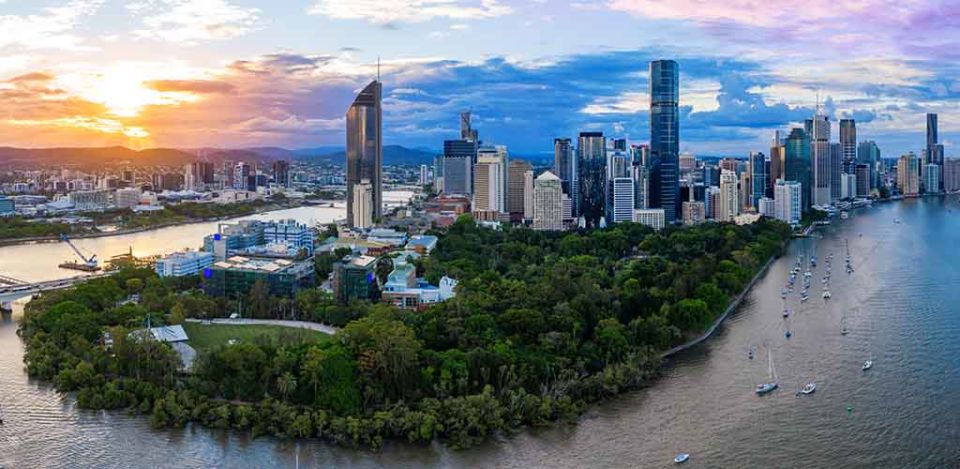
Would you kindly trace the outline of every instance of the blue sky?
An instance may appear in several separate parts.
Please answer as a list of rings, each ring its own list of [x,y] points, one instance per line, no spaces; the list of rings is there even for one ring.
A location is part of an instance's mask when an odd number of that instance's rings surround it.
[[[0,42],[0,95],[6,106],[0,117],[0,145],[41,146],[120,144],[136,147],[277,145],[294,148],[343,143],[343,115],[355,92],[376,75],[378,55],[385,87],[385,143],[434,148],[457,134],[457,112],[471,109],[483,140],[508,146],[515,155],[550,152],[554,136],[574,136],[580,130],[599,130],[643,144],[648,135],[647,63],[658,58],[674,58],[681,64],[681,150],[707,155],[744,155],[750,151],[767,151],[774,130],[785,130],[813,113],[818,94],[833,118],[856,117],[860,139],[876,139],[887,156],[922,149],[925,112],[938,112],[948,155],[953,156],[952,138],[958,127],[960,1],[866,0],[839,2],[824,0],[670,0],[270,0],[0,0]]]

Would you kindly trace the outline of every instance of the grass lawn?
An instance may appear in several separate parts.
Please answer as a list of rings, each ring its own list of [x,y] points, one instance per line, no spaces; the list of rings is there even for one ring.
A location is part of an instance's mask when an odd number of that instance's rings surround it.
[[[199,351],[214,348],[228,344],[230,340],[234,340],[238,343],[248,342],[259,343],[266,341],[278,341],[282,343],[315,343],[330,340],[330,336],[317,331],[269,325],[228,325],[214,324],[208,325],[187,322],[182,324],[189,337],[188,344]]]

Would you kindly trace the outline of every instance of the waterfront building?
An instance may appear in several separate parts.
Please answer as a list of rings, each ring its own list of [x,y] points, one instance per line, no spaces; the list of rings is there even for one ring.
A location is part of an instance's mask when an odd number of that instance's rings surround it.
[[[607,195],[606,184],[607,177],[605,147],[605,139],[602,132],[581,132],[578,139],[577,158],[577,164],[579,183],[579,201],[575,203],[574,209],[579,216],[583,216],[589,225],[596,226],[605,213],[605,203]]]
[[[740,214],[740,204],[738,186],[738,179],[735,172],[724,169],[721,173],[719,211],[719,216],[716,221],[725,222],[732,221],[736,216]]]
[[[525,211],[527,197],[532,199],[532,186],[528,195],[526,174],[531,172],[531,177],[530,184],[532,185],[532,173],[533,167],[528,161],[519,160],[512,160],[508,163],[507,180],[507,191],[506,210],[510,215],[512,222],[521,222],[525,217]]]
[[[110,197],[110,192],[106,190],[92,190],[88,191],[75,191],[70,193],[68,197],[70,202],[76,210],[87,211],[100,211],[108,208]]]
[[[788,136],[784,146],[785,156],[785,179],[801,183],[801,213],[809,210],[813,202],[812,175],[812,169],[810,143],[806,132],[800,128],[793,128]]]
[[[651,227],[655,230],[658,231],[665,227],[666,219],[665,209],[635,209],[633,221],[636,223]]]
[[[705,203],[701,201],[686,201],[682,203],[683,219],[683,224],[688,226],[703,223],[706,218],[706,210]]]
[[[455,195],[459,194],[466,195],[472,194],[473,186],[473,165],[477,158],[478,146],[477,140],[444,140],[443,169],[443,189],[446,194]]]
[[[347,304],[352,301],[361,300],[367,300],[374,301],[380,298],[380,290],[376,275],[377,258],[370,256],[354,256],[334,264],[332,286],[335,299],[342,304]]]
[[[939,192],[938,188],[941,187],[940,182],[941,182],[940,165],[932,163],[928,163],[924,172],[924,184],[925,192],[930,193],[934,193]]]
[[[841,173],[840,178],[841,192],[840,199],[851,199],[857,197],[857,182],[855,174],[845,173]]]
[[[534,182],[533,230],[562,230],[564,226],[564,201],[561,180],[550,171],[546,171],[537,177]]]
[[[879,187],[879,174],[878,167],[881,163],[881,155],[880,150],[875,141],[863,141],[858,145],[857,152],[857,162],[868,166],[869,186],[871,191]]]
[[[779,129],[775,133],[771,143],[768,180],[767,196],[772,197],[777,180],[786,178],[785,171],[786,167],[785,160],[785,150]]]
[[[854,119],[841,119],[839,122],[839,134],[841,157],[841,162],[844,173],[851,174],[855,173],[855,168],[857,157],[857,137],[856,124]]]
[[[830,143],[830,185],[831,203],[832,203],[842,198],[841,189],[841,174],[844,174],[843,167],[843,161],[842,146],[838,143]]]
[[[633,213],[635,209],[635,187],[633,179],[629,177],[618,177],[611,180],[612,192],[612,202],[607,219],[612,223],[628,222],[633,220]]]
[[[781,179],[776,182],[775,189],[774,206],[774,217],[793,226],[799,226],[802,214],[802,184],[796,181],[786,181]]]
[[[899,190],[902,195],[916,195],[920,193],[919,168],[919,160],[912,151],[900,157],[897,164],[897,185]]]
[[[16,205],[14,199],[8,196],[0,195],[0,216],[5,216],[12,215],[16,210]]]
[[[372,205],[372,219],[376,222],[382,218],[382,168],[383,164],[382,145],[382,86],[379,80],[374,80],[360,92],[346,113],[346,141],[347,225],[351,227],[355,226],[353,205],[354,185],[359,184],[366,179],[370,185]]]
[[[196,275],[205,269],[213,265],[215,259],[213,253],[204,251],[192,252],[177,252],[160,258],[156,261],[155,268],[156,273],[161,277],[176,277]]]
[[[124,209],[124,208],[131,209],[139,205],[141,194],[140,188],[125,188],[123,189],[118,189],[114,194],[114,204],[117,208]]]
[[[305,251],[308,255],[312,255],[314,250],[314,234],[310,228],[291,219],[265,222],[256,220],[242,220],[235,224],[219,224],[217,233],[204,237],[204,251],[213,253],[217,260],[223,260],[241,251],[270,244],[284,244],[294,253]]]
[[[571,140],[568,138],[554,138],[554,160],[553,171],[561,180],[563,192],[570,197],[574,205],[573,209],[576,214],[579,198],[579,184],[578,159],[575,155]]]
[[[933,164],[938,166],[940,175],[943,173],[942,168],[944,160],[944,146],[939,143],[938,116],[936,113],[928,113],[926,116],[926,154],[927,156],[925,164]],[[927,187],[926,192],[938,192],[943,189],[941,185],[934,188]]]
[[[868,164],[858,163],[855,170],[856,186],[856,197],[869,197],[871,191],[870,186],[870,172]]]
[[[650,207],[664,209],[667,224],[676,221],[680,212],[679,175],[679,66],[674,60],[658,60],[650,63],[649,71],[650,105]]]
[[[950,192],[960,191],[960,159],[949,158],[951,159],[944,159],[943,184],[945,191]]]
[[[811,141],[811,155],[813,167],[813,205],[826,206],[832,204],[832,176],[830,138],[830,125],[829,118],[819,105],[813,119],[807,121],[812,133],[807,134]]]
[[[351,218],[352,222],[349,226],[357,228],[368,228],[374,225],[374,213],[373,188],[371,182],[367,179],[363,179],[353,185],[352,190]]]
[[[286,219],[276,221],[260,222],[260,228],[262,229],[264,242],[266,244],[284,244],[300,250],[305,250],[308,256],[314,254],[314,246],[315,236],[314,231],[304,224],[299,224],[295,219]]]

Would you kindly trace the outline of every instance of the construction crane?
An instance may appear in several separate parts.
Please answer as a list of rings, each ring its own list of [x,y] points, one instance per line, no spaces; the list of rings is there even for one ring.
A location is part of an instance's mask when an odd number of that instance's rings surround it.
[[[60,236],[60,240],[64,242],[75,252],[78,257],[83,260],[83,263],[71,262],[66,262],[60,265],[61,268],[65,268],[92,272],[100,270],[99,264],[95,254],[91,255],[89,258],[83,254],[77,246],[73,244],[67,235],[64,234]]]

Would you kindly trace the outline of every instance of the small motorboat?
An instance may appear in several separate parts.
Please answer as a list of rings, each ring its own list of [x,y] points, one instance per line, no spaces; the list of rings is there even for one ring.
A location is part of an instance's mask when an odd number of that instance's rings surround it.
[[[679,453],[674,459],[674,463],[678,464],[682,464],[688,460],[690,455],[686,453]]]
[[[870,369],[873,365],[873,361],[871,360],[866,360],[862,366],[862,370],[865,371]]]
[[[831,293],[828,291],[824,291],[822,295],[822,298],[826,300],[831,298]]]
[[[785,318],[789,317],[790,313],[789,309],[785,309],[782,314],[784,318]]]
[[[792,332],[788,330],[785,333],[785,338],[790,339],[792,335]]]
[[[805,294],[801,296],[801,303],[806,302],[809,298],[809,296]]]
[[[812,382],[805,384],[801,390],[800,389],[799,394],[808,395],[814,393],[817,387],[816,383]]]

